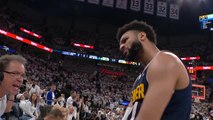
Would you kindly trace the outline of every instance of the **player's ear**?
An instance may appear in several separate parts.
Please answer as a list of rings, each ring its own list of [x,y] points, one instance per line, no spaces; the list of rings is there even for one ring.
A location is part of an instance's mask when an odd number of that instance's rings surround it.
[[[142,31],[143,32],[139,32],[138,34],[138,38],[140,41],[144,41],[146,37],[146,33]]]

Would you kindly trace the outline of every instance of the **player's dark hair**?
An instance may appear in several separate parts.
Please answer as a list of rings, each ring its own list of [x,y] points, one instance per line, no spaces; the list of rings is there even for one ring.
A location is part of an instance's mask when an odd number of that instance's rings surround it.
[[[141,32],[145,32],[147,36],[148,39],[155,44],[157,44],[156,35],[155,31],[154,31],[153,27],[143,21],[139,21],[136,20],[132,21],[129,23],[124,25],[118,29],[116,37],[118,41],[120,41],[121,36],[125,33],[130,30],[135,30]]]

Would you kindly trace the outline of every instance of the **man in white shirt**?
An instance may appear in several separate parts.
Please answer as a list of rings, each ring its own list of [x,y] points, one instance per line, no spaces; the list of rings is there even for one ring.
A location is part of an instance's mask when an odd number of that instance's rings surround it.
[[[25,75],[25,69],[26,59],[19,55],[5,55],[0,57],[0,118],[1,120],[1,116],[5,113],[3,112],[10,112],[10,110],[13,104],[14,100],[14,95],[16,95],[17,94],[19,89],[23,82],[23,79]],[[7,97],[8,95],[8,99],[7,101]]]
[[[32,84],[32,86],[29,92],[29,96],[31,96],[32,93],[36,93],[36,91],[35,84]]]
[[[73,106],[74,101],[74,97],[75,99],[77,94],[76,91],[71,91],[70,94],[70,96],[67,100],[66,104],[66,108],[69,109],[68,119],[71,120],[72,120],[73,117],[76,118],[77,112],[77,108]]]
[[[5,94],[1,99],[0,97],[0,108],[1,106],[0,112],[0,116],[2,116],[5,111],[6,107],[7,99]],[[1,117],[0,119],[1,120]]]
[[[69,96],[66,102],[66,108],[68,108],[73,105],[73,100],[72,96],[76,96],[76,91],[71,91],[70,94],[70,98]]]
[[[41,88],[40,87],[40,83],[37,81],[35,85],[35,88],[37,96],[40,97],[42,92]]]

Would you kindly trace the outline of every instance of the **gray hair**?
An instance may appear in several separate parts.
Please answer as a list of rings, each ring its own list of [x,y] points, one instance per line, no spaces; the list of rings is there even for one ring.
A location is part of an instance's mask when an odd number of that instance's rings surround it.
[[[24,65],[25,66],[27,62],[27,61],[23,56],[19,55],[10,55],[6,54],[8,55],[4,55],[0,57],[0,71],[3,71],[7,68],[11,61],[16,61]]]

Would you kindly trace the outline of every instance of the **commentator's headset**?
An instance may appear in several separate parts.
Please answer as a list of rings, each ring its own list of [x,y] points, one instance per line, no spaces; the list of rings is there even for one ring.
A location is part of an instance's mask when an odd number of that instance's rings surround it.
[[[3,65],[2,64],[4,63],[0,62],[0,84],[2,80],[3,82],[4,76],[2,69]]]
[[[4,75],[2,71],[0,71],[0,82],[3,81]]]

